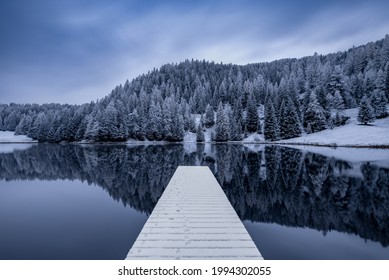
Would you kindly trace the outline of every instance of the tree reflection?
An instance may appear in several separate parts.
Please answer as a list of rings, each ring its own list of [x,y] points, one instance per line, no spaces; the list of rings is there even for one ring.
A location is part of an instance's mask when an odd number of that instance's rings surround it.
[[[136,145],[132,146],[120,145],[63,145],[39,144],[25,150],[0,155],[0,180],[53,180],[64,179],[85,181],[91,184],[95,184],[105,189],[112,198],[139,211],[150,214],[177,167],[181,165],[209,165],[241,219],[264,222],[268,222],[295,227],[309,227],[326,232],[332,230],[357,234],[364,238],[379,242],[385,246],[389,245],[389,170],[367,162],[356,164],[296,149],[278,146],[208,145],[197,145],[195,149],[187,150],[181,145]]]

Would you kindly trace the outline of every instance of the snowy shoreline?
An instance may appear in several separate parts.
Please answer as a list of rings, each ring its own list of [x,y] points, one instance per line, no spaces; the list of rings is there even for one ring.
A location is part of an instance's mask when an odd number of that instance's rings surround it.
[[[347,124],[337,127],[310,134],[304,134],[299,137],[289,139],[279,140],[273,142],[265,140],[263,134],[253,133],[241,141],[235,141],[217,142],[211,141],[212,128],[205,129],[204,136],[205,141],[198,143],[213,144],[244,144],[267,145],[309,146],[325,147],[336,148],[340,147],[353,148],[370,148],[389,149],[389,117],[375,120],[372,124],[366,125],[361,125],[357,120],[357,116],[358,110],[355,108],[342,111],[342,113],[349,117]],[[71,144],[116,144],[139,145],[182,144],[196,143],[196,133],[187,132],[182,142],[150,141],[128,140],[124,142],[90,142],[86,141],[76,142],[71,142]],[[0,131],[0,144],[25,144],[37,143],[39,142],[24,135],[16,135],[11,131]]]
[[[323,147],[336,149],[337,148],[349,148],[372,149],[370,148],[379,149],[389,149],[389,143],[377,144],[369,144],[365,145],[361,144],[339,144],[333,143],[325,144],[327,143],[304,142],[284,142],[248,141],[236,141],[216,142],[208,141],[204,142],[188,141],[177,142],[157,141],[127,141],[123,142],[61,142],[55,144],[63,144],[86,145],[147,145],[152,145],[191,144],[211,144],[215,145],[226,144],[258,145],[269,145],[292,146],[302,146]],[[3,141],[0,137],[0,145],[5,144],[37,144],[40,142],[34,140],[30,141]]]

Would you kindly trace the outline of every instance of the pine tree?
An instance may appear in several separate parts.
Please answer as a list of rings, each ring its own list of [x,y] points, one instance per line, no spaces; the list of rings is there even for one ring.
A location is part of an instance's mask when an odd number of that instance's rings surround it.
[[[257,131],[258,127],[259,117],[258,115],[256,101],[253,94],[250,94],[248,101],[247,107],[247,111],[246,122],[247,131],[252,133]]]
[[[374,111],[374,114],[376,118],[383,118],[387,116],[387,100],[386,100],[384,92],[378,89],[377,89],[373,91],[373,92],[371,100],[371,105]]]
[[[239,98],[235,100],[233,106],[233,117],[231,117],[235,120],[236,124],[240,126],[240,128],[238,128],[241,134],[243,131],[244,126],[243,121],[243,111],[242,102],[242,98]]]
[[[384,89],[385,91],[386,99],[389,100],[389,62],[387,62],[385,68],[385,89]]]
[[[220,102],[218,106],[217,112],[216,115],[215,137],[214,141],[228,141],[230,138],[230,126],[228,118],[225,113],[224,107],[223,106],[221,102]]]
[[[15,135],[27,135],[30,125],[31,127],[32,118],[28,115],[23,115],[23,116],[17,127],[15,129]],[[1,119],[1,115],[0,117]]]
[[[204,125],[207,129],[208,128],[212,127],[215,123],[214,118],[214,112],[212,108],[209,104],[207,104],[205,112],[204,123]]]
[[[325,129],[326,125],[326,120],[323,108],[322,108],[317,100],[316,95],[313,91],[310,95],[310,100],[306,112],[305,110],[304,119],[304,127],[306,127],[308,133],[312,133],[320,131]]]
[[[201,122],[200,121],[197,127],[196,134],[196,142],[204,142],[205,139],[203,129]]]
[[[330,93],[329,92],[326,96],[326,108],[329,110],[334,108],[334,96]]]
[[[366,125],[374,121],[374,111],[370,104],[370,100],[364,95],[360,103],[357,120],[362,123]]]
[[[159,103],[155,104],[153,100],[152,102],[149,111],[149,115],[148,122],[146,126],[146,135],[147,139],[153,141],[153,140],[158,141],[164,140],[163,139],[163,124],[162,113],[162,109]]]
[[[333,108],[337,110],[344,110],[345,108],[345,107],[344,103],[343,98],[338,90],[335,93],[335,94],[332,101],[333,101]]]
[[[296,110],[293,105],[289,98],[287,98],[282,101],[280,111],[280,135],[281,139],[287,139],[296,137],[300,136],[301,132],[300,124],[299,119],[297,115]]]
[[[163,108],[164,122],[164,133],[166,141],[177,142],[182,141],[184,137],[184,121],[182,116],[178,114],[178,104],[174,101],[174,96],[170,96],[170,97],[165,99]]]
[[[242,139],[242,127],[240,121],[239,123],[235,117],[235,113],[228,104],[226,107],[225,105],[225,113],[229,121],[230,127],[229,132],[230,130],[230,140],[235,141],[241,141]]]
[[[271,100],[269,99],[268,99],[265,105],[264,127],[264,134],[265,140],[274,141],[278,140],[279,138],[280,131],[279,130],[279,125],[276,116],[274,107]]]

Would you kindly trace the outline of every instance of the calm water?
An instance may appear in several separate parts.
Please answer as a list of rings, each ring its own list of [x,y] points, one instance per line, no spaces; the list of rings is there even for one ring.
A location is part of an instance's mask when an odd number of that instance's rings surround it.
[[[382,151],[372,150],[315,148],[315,152],[278,146],[210,145],[203,146],[163,145],[139,146],[101,145],[59,145],[41,144],[28,147],[2,144],[0,151],[0,259],[124,259],[126,255],[178,165],[209,165],[265,259],[389,259],[389,165]]]

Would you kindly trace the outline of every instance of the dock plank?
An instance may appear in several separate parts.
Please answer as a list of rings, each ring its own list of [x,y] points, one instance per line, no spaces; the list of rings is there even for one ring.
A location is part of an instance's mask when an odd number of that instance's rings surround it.
[[[248,259],[263,259],[260,253],[209,168],[201,166],[181,166],[177,169],[142,230],[125,259]]]

